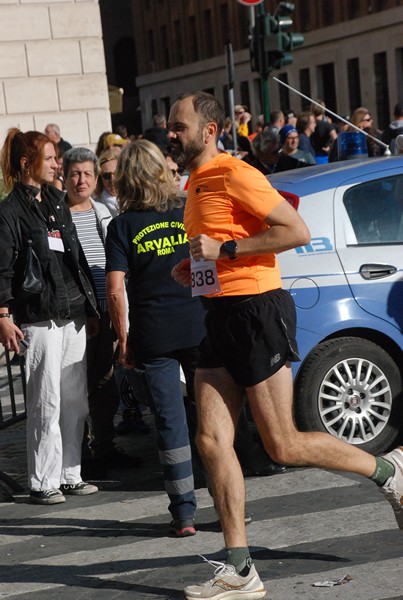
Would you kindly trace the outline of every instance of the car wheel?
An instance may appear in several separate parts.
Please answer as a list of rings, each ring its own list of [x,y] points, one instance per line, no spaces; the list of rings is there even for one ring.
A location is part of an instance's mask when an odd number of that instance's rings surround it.
[[[374,454],[387,451],[398,435],[402,422],[403,407],[402,394],[402,381],[400,371],[390,355],[377,345],[364,339],[352,337],[345,337],[321,343],[309,356],[303,366],[295,386],[295,415],[298,427],[304,431],[326,431],[338,438]]]

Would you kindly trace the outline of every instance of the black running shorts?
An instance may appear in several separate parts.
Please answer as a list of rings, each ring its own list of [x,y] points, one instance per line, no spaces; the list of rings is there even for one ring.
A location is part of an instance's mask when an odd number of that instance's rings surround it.
[[[300,360],[295,336],[296,332],[296,315],[294,303],[288,291],[278,289],[252,296],[231,296],[212,298],[202,298],[203,304],[207,310],[205,325],[207,333],[200,347],[199,368],[212,368],[225,367],[236,383],[244,387],[249,387],[265,380],[276,373],[286,362]]]

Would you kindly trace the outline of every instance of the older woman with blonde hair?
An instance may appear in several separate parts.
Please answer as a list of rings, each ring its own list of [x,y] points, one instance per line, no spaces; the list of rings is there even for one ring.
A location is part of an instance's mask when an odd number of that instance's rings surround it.
[[[188,241],[183,222],[183,202],[178,196],[172,173],[158,147],[151,142],[141,139],[125,146],[118,160],[115,182],[120,214],[109,224],[106,245],[107,292],[110,315],[118,336],[120,351],[119,361],[126,368],[136,367],[145,371],[152,395],[152,408],[155,420],[160,461],[163,469],[165,488],[170,500],[169,509],[172,516],[170,531],[177,538],[196,534],[194,519],[196,506],[189,435],[180,377],[181,365],[186,378],[188,396],[191,401],[193,394],[193,379],[198,356],[198,346],[204,334],[203,320],[204,312],[198,298],[192,298],[189,290],[177,285],[171,277],[172,267],[183,259],[189,257]],[[126,274],[128,277],[127,286],[130,329],[127,334],[124,294]]]

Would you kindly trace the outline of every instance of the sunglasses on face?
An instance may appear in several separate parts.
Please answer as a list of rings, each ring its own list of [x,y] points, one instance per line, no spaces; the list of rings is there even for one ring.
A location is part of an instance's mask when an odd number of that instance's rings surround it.
[[[111,180],[114,175],[116,174],[113,172],[106,172],[101,174],[101,178],[107,181]]]
[[[179,168],[177,169],[171,169],[171,174],[172,172],[173,177],[177,177],[175,176],[177,175],[181,176],[183,172],[183,169]]]

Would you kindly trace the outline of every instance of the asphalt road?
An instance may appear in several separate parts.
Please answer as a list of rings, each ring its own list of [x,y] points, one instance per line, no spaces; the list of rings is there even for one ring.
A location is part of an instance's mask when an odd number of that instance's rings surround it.
[[[65,504],[48,507],[29,505],[27,489],[14,496],[14,502],[0,502],[0,598],[17,598],[21,600],[169,600],[183,599],[182,590],[185,585],[204,581],[211,577],[213,570],[199,555],[215,560],[224,559],[222,535],[211,525],[217,518],[206,488],[198,489],[198,533],[195,537],[177,540],[168,536],[167,527],[170,519],[154,442],[153,435],[130,434],[120,438],[118,443],[129,452],[143,455],[145,465],[139,470],[110,471],[107,481],[99,482],[101,492],[87,497],[68,497]],[[304,600],[403,600],[403,531],[398,530],[391,508],[371,482],[357,477],[311,469],[290,469],[281,476],[247,478],[248,511],[254,520],[247,528],[254,561],[271,600],[289,600],[293,598]],[[0,431],[0,466],[24,486],[26,477],[24,422]],[[315,587],[313,583],[339,580],[348,575],[353,579],[348,583],[331,587]]]

